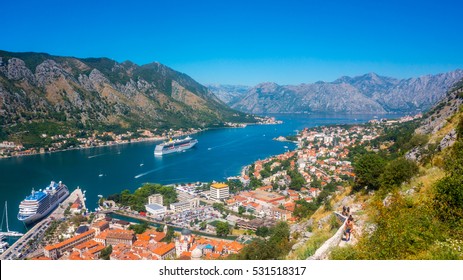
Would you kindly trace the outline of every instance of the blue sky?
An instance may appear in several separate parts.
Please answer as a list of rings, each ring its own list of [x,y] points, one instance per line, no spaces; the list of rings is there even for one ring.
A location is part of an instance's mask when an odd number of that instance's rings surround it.
[[[10,51],[26,51],[45,52],[56,55],[83,57],[107,57],[120,61],[128,60],[141,64],[157,61],[189,75],[202,83],[217,83],[254,85],[260,82],[271,81],[283,84],[309,83],[321,80],[330,81],[344,75],[350,76],[373,72],[383,75],[402,78],[449,71],[463,67],[463,1],[378,1],[334,0],[304,1],[240,1],[186,1],[177,0],[161,1],[86,1],[40,1],[2,0],[1,9],[2,26],[0,36],[0,49]]]

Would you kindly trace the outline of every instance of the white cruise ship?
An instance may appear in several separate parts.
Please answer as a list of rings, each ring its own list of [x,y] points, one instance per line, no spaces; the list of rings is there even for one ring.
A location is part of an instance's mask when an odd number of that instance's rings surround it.
[[[194,147],[198,142],[198,140],[192,138],[188,136],[189,137],[187,137],[183,139],[177,139],[168,141],[161,144],[158,144],[155,148],[154,155],[159,156],[175,152],[180,152]]]
[[[35,192],[33,188],[31,195],[27,196],[19,205],[19,212],[17,216],[18,220],[19,220],[27,224],[29,224],[39,220],[44,217],[48,214],[65,199],[69,196],[69,191],[66,185],[64,185],[61,181],[58,183],[52,181],[48,187],[43,190],[36,191]]]

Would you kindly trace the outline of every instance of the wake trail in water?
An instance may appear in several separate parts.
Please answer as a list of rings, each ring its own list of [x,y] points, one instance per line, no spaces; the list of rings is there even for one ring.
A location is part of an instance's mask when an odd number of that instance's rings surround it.
[[[134,176],[135,179],[137,179],[144,176],[149,174],[163,169],[174,165],[179,163],[183,161],[179,161],[174,164],[169,164],[162,166],[159,167],[148,171],[143,173],[137,174],[139,175]]]
[[[97,157],[101,156],[106,155],[106,153],[102,154],[100,154],[89,156],[87,157],[90,158],[88,159]]]
[[[133,177],[136,179],[137,179],[144,176],[159,170],[163,168],[164,167],[158,168],[142,173],[135,176]]]
[[[221,145],[215,146],[208,148],[208,150],[212,150],[213,149],[222,147],[234,144],[235,143],[242,141],[243,140],[239,139],[237,140],[231,141]]]

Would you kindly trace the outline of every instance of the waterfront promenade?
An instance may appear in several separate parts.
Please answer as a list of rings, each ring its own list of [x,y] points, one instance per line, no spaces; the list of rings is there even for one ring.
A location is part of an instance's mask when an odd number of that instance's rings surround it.
[[[26,258],[36,250],[34,249],[43,237],[46,231],[50,225],[52,221],[64,218],[64,214],[66,207],[69,203],[73,203],[78,197],[82,203],[82,206],[85,208],[84,196],[81,189],[78,188],[70,194],[68,198],[61,203],[62,207],[58,206],[48,217],[39,222],[19,239],[14,243],[0,256],[0,260],[21,260]]]

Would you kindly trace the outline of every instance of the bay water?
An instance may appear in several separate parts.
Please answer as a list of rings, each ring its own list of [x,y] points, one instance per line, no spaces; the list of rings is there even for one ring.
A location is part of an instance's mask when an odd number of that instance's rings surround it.
[[[171,154],[160,157],[154,155],[155,142],[144,142],[61,152],[11,158],[0,160],[0,202],[3,208],[4,202],[8,200],[8,214],[10,230],[25,232],[28,228],[16,218],[20,201],[30,194],[32,187],[36,190],[45,188],[51,180],[60,181],[67,185],[71,193],[77,186],[86,191],[86,206],[92,211],[97,207],[98,195],[106,196],[127,189],[133,191],[146,182],[165,184],[192,182],[224,181],[228,177],[238,175],[243,167],[259,159],[263,159],[295,148],[294,143],[274,141],[274,137],[292,135],[303,128],[334,124],[342,124],[363,123],[374,118],[374,115],[318,114],[282,114],[284,115],[273,115],[284,123],[276,125],[250,125],[245,128],[234,128],[212,129],[193,135],[199,141],[195,148],[183,152]],[[395,118],[400,115],[378,115],[378,117]],[[5,221],[2,230],[6,230]]]

